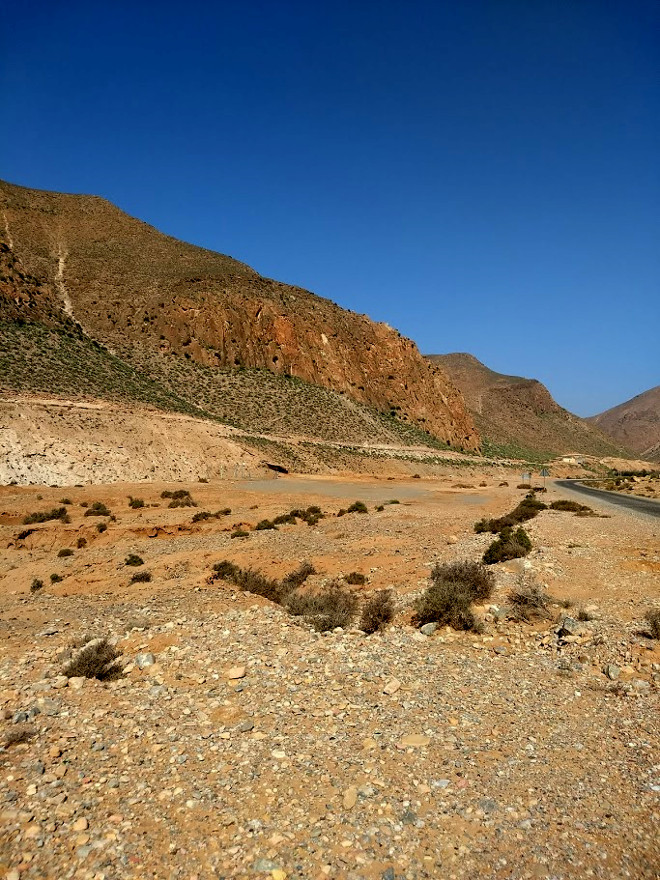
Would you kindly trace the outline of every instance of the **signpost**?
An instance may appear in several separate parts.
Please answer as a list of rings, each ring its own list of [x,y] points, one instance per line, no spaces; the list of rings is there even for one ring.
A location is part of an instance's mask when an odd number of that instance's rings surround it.
[[[546,484],[546,477],[550,476],[550,471],[545,467],[541,469],[540,474],[543,478],[543,484],[545,490]]]

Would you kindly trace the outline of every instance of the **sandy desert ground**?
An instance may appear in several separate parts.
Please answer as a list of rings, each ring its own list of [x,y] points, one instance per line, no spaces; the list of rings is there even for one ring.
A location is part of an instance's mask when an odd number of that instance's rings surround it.
[[[341,878],[656,878],[660,876],[660,643],[644,632],[644,611],[660,607],[660,521],[596,504],[603,517],[578,517],[566,512],[544,511],[527,525],[534,547],[528,558],[495,565],[497,593],[482,611],[484,634],[439,629],[428,637],[411,624],[412,603],[425,587],[434,562],[479,558],[493,536],[473,533],[475,519],[511,510],[524,493],[490,473],[428,479],[292,477],[254,482],[116,484],[64,489],[10,486],[0,489],[0,732],[8,746],[0,752],[0,869],[9,880],[21,878]],[[397,617],[386,631],[368,636],[356,629],[320,634],[265,600],[209,578],[213,564],[225,558],[280,578],[306,558],[317,568],[310,587],[356,570],[368,578],[360,593],[392,587],[397,600]],[[61,676],[64,661],[86,634],[114,638],[126,664],[123,677],[107,682]],[[530,625],[506,619],[506,594],[521,576],[538,580],[553,597],[552,618]],[[327,514],[314,528],[301,523],[232,540],[232,530],[313,503]],[[22,525],[24,515],[65,502],[71,521]],[[162,491],[188,488],[198,507],[169,509]],[[141,556],[153,580],[131,584],[130,552]],[[192,525],[193,513],[229,507],[230,515]],[[84,516],[94,501],[103,502],[116,518]],[[335,516],[359,498],[369,512]],[[146,501],[141,510],[128,507],[129,495]],[[568,615],[576,623],[569,634],[560,623]],[[25,742],[10,742],[16,730],[25,731]],[[546,501],[561,497],[550,483]],[[31,593],[35,577],[45,586]]]

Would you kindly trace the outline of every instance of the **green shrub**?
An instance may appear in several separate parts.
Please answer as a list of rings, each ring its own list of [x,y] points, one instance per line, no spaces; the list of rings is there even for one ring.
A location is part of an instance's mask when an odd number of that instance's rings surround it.
[[[380,504],[382,505],[379,505],[375,506],[375,511],[380,512],[384,511],[384,505]],[[342,510],[341,515],[339,512],[337,516],[342,515],[346,512]]]
[[[547,509],[547,505],[537,499],[532,495],[528,495],[517,506],[514,510],[502,517],[493,519],[483,519],[474,524],[474,529],[476,533],[481,533],[485,532],[498,533],[504,529],[513,527],[536,517],[541,510]]]
[[[243,529],[239,528],[231,532],[230,538],[246,538],[249,536],[249,532]]]
[[[140,571],[133,574],[130,581],[131,584],[136,583],[146,583],[151,582],[152,576],[150,572],[146,571]]]
[[[270,520],[266,519],[263,519],[256,524],[255,529],[256,531],[265,530],[277,530],[277,526]]]
[[[218,519],[231,513],[231,508],[224,508],[213,513],[206,511],[201,511],[193,515],[192,523],[196,523],[209,520],[210,519]]]
[[[107,529],[108,527],[106,523],[102,522],[101,522],[96,525],[97,532],[100,533],[104,533]]]
[[[552,502],[549,506],[551,510],[574,512],[587,511],[592,509],[587,506],[572,500],[560,499]]]
[[[273,521],[274,525],[289,524],[296,524],[296,518],[290,514],[281,514],[276,517]]]
[[[73,550],[69,548],[62,548],[58,553],[58,558],[64,558],[69,557],[73,555]]]
[[[396,505],[400,504],[400,501],[397,499],[392,499],[390,500],[385,502],[386,505]]]
[[[494,540],[484,554],[483,558],[483,562],[488,565],[496,563],[526,556],[530,551],[532,547],[529,537],[523,528],[519,527],[515,532],[510,528],[503,529],[498,538]]]
[[[431,580],[436,581],[452,582],[463,585],[471,597],[472,601],[480,603],[491,598],[495,587],[495,578],[493,572],[482,563],[465,560],[450,563],[436,564],[431,573]]]
[[[124,564],[130,567],[137,567],[143,565],[144,561],[139,555],[131,553],[127,557]]]
[[[58,508],[54,508],[49,511],[34,512],[25,516],[22,521],[22,523],[27,525],[37,523],[42,523],[55,520],[60,520],[63,522],[69,522],[70,520],[67,515],[67,511],[65,507]]]
[[[449,626],[458,630],[480,630],[480,625],[471,608],[472,596],[470,590],[463,584],[439,579],[433,579],[416,605],[415,623],[420,626],[431,622]]]
[[[368,513],[368,509],[366,505],[361,501],[354,501],[348,508],[348,513],[356,512],[363,513]]]
[[[62,505],[72,506],[72,501],[67,497],[60,499],[59,502]]]
[[[53,573],[50,575],[50,579],[51,583],[57,583],[62,582],[63,579],[61,575],[57,573]]]
[[[80,535],[77,539],[76,543],[77,549],[81,549],[85,547],[87,545],[87,541],[85,537],[81,536]]]
[[[111,512],[103,502],[96,501],[86,510],[84,516],[110,516]]]
[[[134,498],[130,495],[128,504],[130,508],[135,509],[145,508],[145,503],[143,499],[139,498]]]
[[[394,616],[394,604],[392,590],[380,590],[369,597],[363,606],[362,612],[359,623],[359,628],[367,634],[372,634],[382,629],[391,622]]]

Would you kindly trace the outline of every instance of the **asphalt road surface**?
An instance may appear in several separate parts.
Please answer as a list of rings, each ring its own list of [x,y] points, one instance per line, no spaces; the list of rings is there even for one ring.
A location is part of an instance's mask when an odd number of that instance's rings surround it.
[[[660,517],[660,501],[633,496],[624,495],[583,485],[573,480],[558,480],[554,482],[558,488],[567,489],[615,505],[621,506],[634,512],[652,516]]]

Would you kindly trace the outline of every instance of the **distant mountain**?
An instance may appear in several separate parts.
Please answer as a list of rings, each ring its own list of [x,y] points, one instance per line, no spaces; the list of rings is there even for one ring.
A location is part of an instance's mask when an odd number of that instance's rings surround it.
[[[442,355],[429,355],[428,360],[442,367],[462,393],[478,428],[486,451],[491,448],[504,454],[533,456],[544,458],[567,453],[628,456],[628,452],[596,428],[557,404],[545,386],[537,380],[501,374],[490,369],[473,356],[464,352]]]
[[[633,450],[643,459],[651,461],[660,461],[660,384],[625,402],[588,419],[589,422],[621,444]]]
[[[170,238],[99,197],[38,191],[0,181],[0,328],[0,385],[6,389],[94,395],[133,393],[188,410],[204,411],[239,428],[353,442],[425,443],[476,450],[480,439],[460,394],[441,368],[424,360],[414,343],[390,327],[345,309],[310,292],[268,279],[236,259]]]

